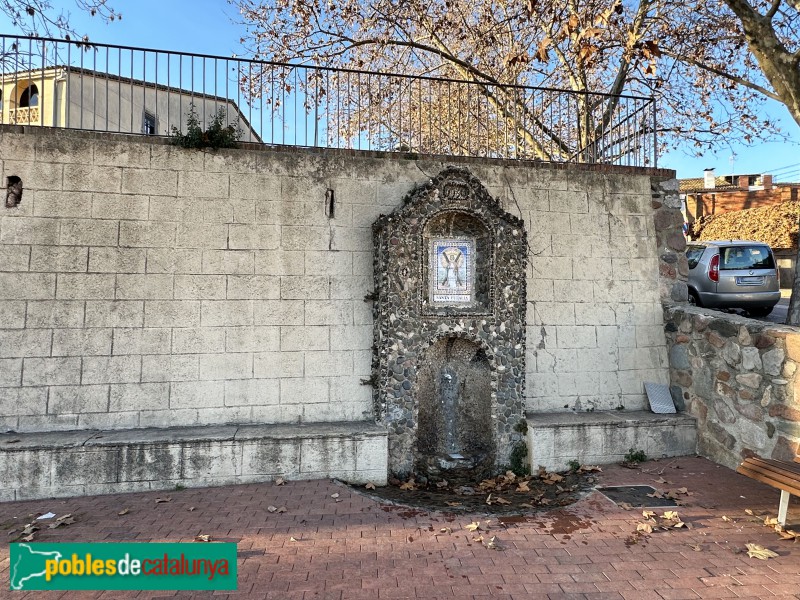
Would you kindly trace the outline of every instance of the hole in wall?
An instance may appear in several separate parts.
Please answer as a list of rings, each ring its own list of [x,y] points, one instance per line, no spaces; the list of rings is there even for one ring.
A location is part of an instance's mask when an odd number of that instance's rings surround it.
[[[7,191],[5,203],[5,208],[13,208],[19,205],[22,200],[23,187],[21,178],[17,176],[12,175],[7,177]]]
[[[325,213],[328,218],[332,220],[335,216],[335,197],[333,189],[327,189],[325,195]]]

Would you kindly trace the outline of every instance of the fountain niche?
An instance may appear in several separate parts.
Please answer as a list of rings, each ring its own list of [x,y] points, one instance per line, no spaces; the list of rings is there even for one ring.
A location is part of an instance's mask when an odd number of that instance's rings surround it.
[[[465,169],[447,168],[427,184],[407,194],[402,206],[389,215],[381,216],[374,225],[376,289],[374,311],[373,383],[376,414],[389,430],[389,472],[399,477],[413,472],[431,477],[483,476],[509,463],[509,451],[522,439],[515,427],[524,416],[526,235],[523,221],[504,211],[474,176]]]
[[[491,371],[489,361],[483,349],[475,342],[455,337],[440,338],[427,349],[417,370],[416,399],[418,406],[418,418],[415,471],[432,474],[461,470],[472,471],[491,471],[494,464],[495,446],[493,436],[486,434],[492,430],[491,389]]]

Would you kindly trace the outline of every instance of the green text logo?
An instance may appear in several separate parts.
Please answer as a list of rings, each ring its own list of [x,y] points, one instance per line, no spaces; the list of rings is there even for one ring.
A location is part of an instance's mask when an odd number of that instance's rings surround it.
[[[231,543],[200,544],[196,543],[19,543],[10,545],[10,590],[236,590],[236,545]]]

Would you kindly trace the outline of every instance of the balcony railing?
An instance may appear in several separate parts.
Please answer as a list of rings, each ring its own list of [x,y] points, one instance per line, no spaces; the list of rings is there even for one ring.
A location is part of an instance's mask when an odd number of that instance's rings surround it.
[[[28,125],[41,125],[39,106],[35,106],[33,107],[26,107],[9,110],[9,124]]]
[[[175,129],[185,132],[188,112],[194,111],[205,129],[220,109],[227,123],[237,123],[242,130],[241,141],[278,145],[337,148],[425,154],[645,166],[657,166],[654,99],[646,97],[569,91],[558,89],[299,65],[44,38],[0,36],[1,80],[6,106],[22,93],[21,86],[37,85],[39,107],[54,115],[52,126],[136,134],[168,135]],[[41,122],[31,106],[26,116],[19,107],[9,114],[11,122],[37,124]]]

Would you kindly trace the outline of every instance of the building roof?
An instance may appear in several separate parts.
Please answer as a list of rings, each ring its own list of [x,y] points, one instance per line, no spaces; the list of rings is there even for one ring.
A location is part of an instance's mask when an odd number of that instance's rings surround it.
[[[733,184],[728,181],[725,176],[715,176],[715,188],[705,188],[705,181],[703,177],[682,179],[679,180],[679,192],[683,193],[709,191],[739,190],[738,184]]]

